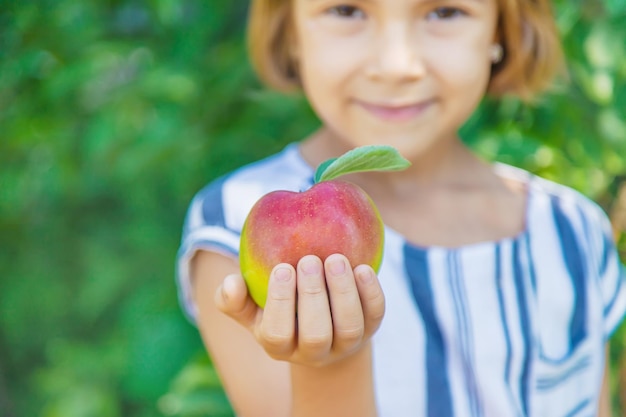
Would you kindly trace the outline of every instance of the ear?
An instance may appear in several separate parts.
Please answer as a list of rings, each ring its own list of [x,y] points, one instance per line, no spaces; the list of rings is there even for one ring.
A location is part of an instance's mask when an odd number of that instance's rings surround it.
[[[489,53],[490,59],[493,64],[497,64],[501,62],[504,54],[504,50],[502,45],[501,44],[496,42],[491,45]]]

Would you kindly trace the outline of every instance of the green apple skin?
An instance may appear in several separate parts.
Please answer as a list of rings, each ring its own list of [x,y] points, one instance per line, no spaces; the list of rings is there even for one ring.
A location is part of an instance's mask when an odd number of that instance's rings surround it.
[[[382,261],[384,237],[384,227],[379,212],[370,197],[360,188],[354,184],[339,180],[321,181],[304,192],[278,191],[270,192],[257,201],[251,210],[243,226],[240,244],[240,268],[252,298],[261,308],[265,307],[269,277],[272,270],[278,263],[289,263],[295,267],[303,256],[311,254],[318,256],[323,261],[331,254],[340,253],[346,256],[353,267],[362,264],[369,264],[377,273]]]

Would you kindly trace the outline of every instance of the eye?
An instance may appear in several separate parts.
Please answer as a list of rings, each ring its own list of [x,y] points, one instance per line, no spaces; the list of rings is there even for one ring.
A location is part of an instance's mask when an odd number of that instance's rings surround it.
[[[335,16],[343,18],[354,19],[361,19],[365,18],[365,14],[362,10],[357,7],[348,5],[340,5],[338,6],[332,7],[328,9],[328,13]]]
[[[464,16],[465,12],[457,8],[451,7],[439,7],[429,13],[427,17],[430,19],[443,20],[456,18]]]

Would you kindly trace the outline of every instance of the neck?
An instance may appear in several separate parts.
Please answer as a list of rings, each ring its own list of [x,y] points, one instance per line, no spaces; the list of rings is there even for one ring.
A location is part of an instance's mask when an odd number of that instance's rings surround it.
[[[374,187],[402,193],[416,188],[471,186],[485,181],[488,177],[489,167],[472,153],[462,142],[456,134],[447,140],[437,141],[436,145],[422,150],[418,153],[411,155],[403,155],[413,163],[408,169],[400,172],[372,172],[352,174],[345,178],[367,189]],[[313,167],[330,158],[336,157],[351,149],[350,145],[335,135],[327,129],[322,128],[310,136],[302,143],[301,152],[305,160]]]

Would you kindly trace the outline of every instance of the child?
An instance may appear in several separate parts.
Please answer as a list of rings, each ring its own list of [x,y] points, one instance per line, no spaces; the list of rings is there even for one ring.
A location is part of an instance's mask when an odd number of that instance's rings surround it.
[[[249,24],[252,59],[262,79],[277,89],[301,88],[321,120],[321,128],[303,140],[287,146],[282,152],[218,179],[198,193],[189,208],[178,263],[180,295],[186,311],[197,324],[238,416],[432,416],[609,416],[605,372],[605,344],[626,311],[625,275],[612,242],[609,224],[601,209],[577,192],[506,165],[484,163],[462,144],[457,132],[487,93],[495,97],[509,94],[529,99],[546,88],[561,65],[559,43],[547,0],[357,0],[345,3],[331,0],[253,0]],[[254,202],[272,189],[303,190],[312,185],[313,167],[354,147],[370,143],[394,145],[413,165],[403,172],[352,174],[348,179],[363,188],[377,204],[386,225],[384,261],[378,276],[367,265],[351,265],[341,253],[324,260],[306,255],[295,268],[278,264],[270,278],[268,301],[263,311],[252,302],[238,268],[238,244],[243,221]]]

